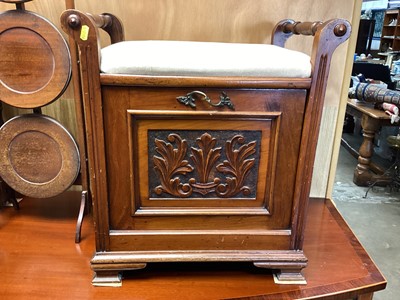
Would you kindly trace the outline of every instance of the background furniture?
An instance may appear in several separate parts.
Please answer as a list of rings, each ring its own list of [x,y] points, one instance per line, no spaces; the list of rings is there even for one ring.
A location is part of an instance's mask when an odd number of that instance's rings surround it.
[[[362,62],[354,62],[352,69],[352,75],[355,76],[359,75],[360,73],[362,74],[368,79],[380,80],[388,85],[388,89],[395,89],[396,85],[396,83],[392,81],[390,72],[390,68],[386,65],[378,63],[374,63],[366,62],[360,61]]]
[[[399,10],[386,10],[384,18],[381,38],[380,49],[381,52],[392,51],[400,51],[400,21]]]
[[[363,53],[367,55],[370,54],[373,36],[375,25],[375,20],[371,20],[361,19],[360,21],[358,33],[357,37],[357,41],[355,53],[359,55]]]
[[[384,111],[359,103],[354,99],[349,99],[346,112],[350,115],[361,119],[361,124],[363,131],[363,141],[359,150],[354,150],[349,144],[342,140],[342,142],[351,153],[358,158],[358,163],[354,172],[353,182],[359,186],[369,186],[378,180],[379,180],[381,184],[386,180],[381,176],[384,172],[384,168],[374,163],[372,160],[374,145],[374,139],[376,134],[382,126],[398,126],[398,124],[391,124],[390,117]],[[387,183],[392,179],[386,178]]]

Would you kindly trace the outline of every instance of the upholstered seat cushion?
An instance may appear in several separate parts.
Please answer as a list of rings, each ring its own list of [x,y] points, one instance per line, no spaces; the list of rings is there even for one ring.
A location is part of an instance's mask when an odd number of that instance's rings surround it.
[[[306,54],[272,45],[260,44],[249,44],[227,43],[170,41],[126,41],[107,46],[101,50],[101,71],[105,73],[118,74],[147,75],[174,76],[251,76],[274,77],[298,77],[305,78],[310,77],[311,71],[310,57]]]

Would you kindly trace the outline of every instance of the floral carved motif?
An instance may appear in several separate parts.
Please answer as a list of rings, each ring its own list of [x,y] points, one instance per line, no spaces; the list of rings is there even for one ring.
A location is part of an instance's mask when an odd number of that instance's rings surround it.
[[[225,197],[234,195],[241,191],[246,195],[250,193],[249,186],[243,186],[246,175],[254,165],[255,161],[254,158],[250,159],[249,158],[255,151],[256,142],[254,141],[247,144],[244,144],[244,137],[237,134],[232,140],[227,142],[225,150],[227,158],[223,163],[217,166],[217,170],[222,173],[231,175],[231,177],[226,177],[226,183],[218,185],[216,192],[218,196]],[[243,144],[238,150],[234,149],[235,143]]]
[[[181,183],[179,177],[174,177],[175,175],[188,173],[193,171],[193,167],[189,164],[187,160],[184,160],[187,150],[187,142],[181,139],[179,135],[175,134],[171,134],[167,137],[169,142],[175,142],[177,145],[177,149],[173,148],[172,144],[158,139],[155,140],[156,150],[162,157],[155,156],[153,157],[154,167],[160,176],[161,184],[155,188],[156,193],[160,195],[163,192],[176,196],[185,197],[192,195],[192,189],[190,185]]]
[[[209,181],[210,174],[214,167],[217,161],[220,157],[221,147],[215,148],[216,143],[216,139],[211,137],[211,134],[205,133],[199,138],[195,140],[200,148],[191,148],[192,155],[190,156],[197,170],[199,179],[197,183],[195,178],[191,178],[189,181],[194,188],[196,192],[205,195],[215,191],[215,188],[220,181],[220,179],[216,176],[212,182]]]
[[[184,198],[190,197],[194,193],[204,196],[208,194],[214,194],[219,197],[231,197],[239,194],[248,195],[251,193],[251,188],[245,184],[246,179],[250,171],[255,166],[255,158],[253,157],[256,152],[256,141],[245,143],[245,137],[239,134],[234,136],[229,140],[225,142],[225,156],[221,163],[222,151],[222,147],[217,147],[217,139],[213,137],[208,133],[204,133],[200,137],[196,139],[196,145],[190,148],[190,162],[186,159],[188,151],[188,142],[178,134],[172,133],[167,136],[167,141],[156,138],[154,141],[155,145],[155,150],[160,156],[154,155],[152,159],[154,164],[154,168],[158,176],[160,184],[153,189],[158,196],[164,193],[177,197]],[[187,173],[190,179],[186,179]]]

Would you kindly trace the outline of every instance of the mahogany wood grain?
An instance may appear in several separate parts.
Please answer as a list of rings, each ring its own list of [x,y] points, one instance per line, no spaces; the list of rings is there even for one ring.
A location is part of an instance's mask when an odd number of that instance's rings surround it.
[[[319,26],[314,37],[311,58],[311,64],[313,65],[312,76],[313,80],[309,92],[309,96],[306,104],[305,113],[302,131],[302,136],[297,177],[295,187],[295,192],[293,204],[293,215],[292,226],[294,234],[292,241],[292,245],[294,249],[301,249],[304,237],[304,230],[307,205],[307,201],[302,201],[310,196],[311,183],[318,138],[324,104],[326,88],[332,56],[335,49],[342,43],[348,39],[351,33],[351,26],[348,21],[335,19],[325,22]]]
[[[159,263],[149,264],[146,269],[123,273],[125,278],[121,288],[94,287],[89,283],[92,276],[89,265],[94,249],[94,230],[90,218],[85,219],[82,234],[82,242],[76,245],[71,237],[75,229],[76,214],[80,201],[80,192],[67,192],[54,198],[44,199],[25,198],[21,203],[21,211],[16,211],[11,208],[0,209],[0,271],[5,275],[0,282],[1,298],[5,300],[32,299],[130,299],[134,298],[147,299],[231,299],[297,299],[311,297],[318,299],[370,299],[373,293],[385,288],[386,281],[329,199],[311,199],[306,227],[304,249],[309,259],[308,267],[304,269],[308,285],[275,285],[270,271],[252,267],[250,263]]]
[[[137,85],[142,86],[156,85],[160,87],[191,87],[195,86],[202,87],[219,87],[242,88],[252,88],[256,87],[261,88],[277,88],[306,89],[311,86],[311,78],[271,78],[239,77],[191,77],[187,76],[183,77],[169,76],[144,76],[126,75],[104,74],[100,74],[100,80],[102,85],[127,86]]]
[[[263,112],[284,114],[280,117],[279,139],[277,138],[277,157],[276,170],[270,172],[269,176],[276,178],[271,203],[275,217],[271,219],[263,217],[247,216],[244,220],[242,216],[225,216],[218,222],[205,214],[196,216],[186,216],[182,214],[179,218],[179,222],[175,223],[165,217],[160,220],[147,217],[136,217],[133,224],[131,220],[132,209],[128,206],[134,194],[131,190],[130,171],[131,162],[127,161],[133,150],[121,137],[129,137],[131,133],[126,125],[129,120],[126,111],[133,108],[137,110],[153,110],[153,115],[157,112],[164,115],[170,121],[158,126],[152,123],[153,128],[195,128],[213,129],[212,125],[227,128],[235,126],[242,126],[243,122],[228,126],[225,121],[212,121],[221,119],[226,114],[230,113],[222,109],[219,113],[201,103],[198,108],[213,114],[213,118],[202,123],[194,123],[190,126],[177,123],[177,116],[171,117],[172,111],[179,111],[190,118],[196,117],[192,110],[178,103],[175,98],[188,92],[188,89],[176,88],[171,90],[148,88],[143,87],[135,89],[126,87],[120,88],[112,86],[103,88],[104,109],[108,112],[104,115],[107,163],[107,169],[109,173],[110,213],[110,228],[117,229],[178,229],[186,223],[186,229],[212,229],[219,223],[219,229],[261,228],[289,228],[291,209],[291,200],[299,145],[302,110],[304,106],[304,90],[270,90],[267,97],[263,96],[264,91],[245,90],[226,90],[234,103],[236,108],[235,112],[239,118],[241,113],[244,118],[252,113],[259,113]],[[217,97],[219,89],[202,89],[211,97]],[[138,158],[147,157],[147,147],[139,147]],[[145,173],[146,169],[140,167],[140,173]],[[146,189],[146,184],[140,184],[141,188]],[[227,219],[236,220],[231,223]],[[148,101],[143,99],[153,99]],[[249,112],[249,102],[251,107]]]

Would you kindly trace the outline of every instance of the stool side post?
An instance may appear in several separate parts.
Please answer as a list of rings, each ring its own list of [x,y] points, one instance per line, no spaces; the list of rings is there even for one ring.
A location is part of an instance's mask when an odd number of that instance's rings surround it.
[[[292,245],[293,249],[302,249],[304,237],[304,230],[306,218],[306,214],[311,186],[311,182],[321,120],[327,83],[332,55],[337,47],[348,39],[351,33],[351,26],[348,21],[340,19],[333,19],[319,25],[315,33],[311,57],[312,71],[312,81],[306,103],[306,108],[301,139],[301,145],[299,157],[299,164],[297,169],[296,182],[296,188],[294,198],[292,227],[294,233],[292,236]]]
[[[61,17],[61,22],[62,28],[75,42],[79,50],[80,78],[81,91],[83,106],[83,110],[86,127],[86,140],[88,164],[88,170],[90,190],[95,218],[96,244],[96,251],[104,251],[108,249],[109,238],[108,202],[107,198],[108,194],[105,154],[105,146],[102,105],[99,62],[100,64],[100,44],[97,26],[89,16],[79,11],[70,9],[65,11]]]

